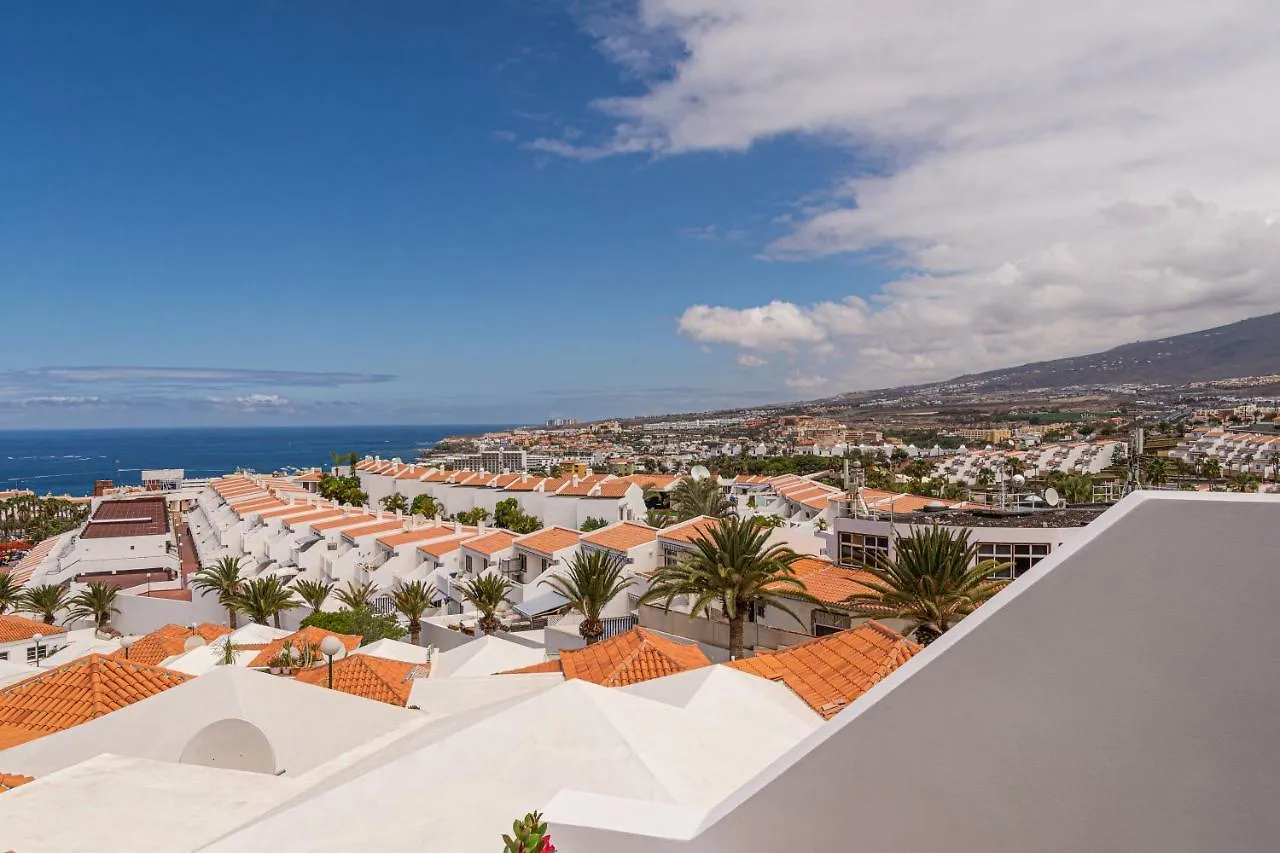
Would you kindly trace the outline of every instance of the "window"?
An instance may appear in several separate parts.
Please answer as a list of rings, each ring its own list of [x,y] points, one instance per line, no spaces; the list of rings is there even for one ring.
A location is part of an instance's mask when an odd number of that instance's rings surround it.
[[[763,621],[766,615],[766,605],[762,602],[752,602],[747,614],[747,621],[754,623],[759,621]]]
[[[674,566],[680,564],[684,552],[680,549],[667,546],[663,546],[664,566]]]
[[[851,617],[847,614],[823,610],[814,610],[812,614],[811,633],[813,637],[822,637],[845,630],[851,627]]]
[[[0,652],[0,660],[8,661],[9,657],[9,652]]]
[[[28,647],[26,650],[26,657],[27,663],[35,663],[38,659],[42,660],[48,657],[51,651],[47,644],[39,644],[41,645]]]
[[[467,555],[465,558],[465,570],[467,573],[471,573],[473,569],[473,559],[471,555]]]
[[[1051,547],[1048,543],[977,543],[978,561],[993,560],[1006,565],[990,577],[994,579],[1013,579],[1022,575],[1050,553]]]
[[[839,536],[839,563],[843,566],[855,566],[874,565],[879,557],[889,558],[889,537],[881,536],[841,532]]]

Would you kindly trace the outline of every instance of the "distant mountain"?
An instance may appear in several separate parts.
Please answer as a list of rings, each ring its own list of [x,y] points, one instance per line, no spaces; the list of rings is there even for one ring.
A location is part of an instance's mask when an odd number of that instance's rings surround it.
[[[1280,313],[1273,313],[1206,330],[1155,340],[1130,343],[1102,352],[962,376],[941,384],[947,386],[963,384],[972,390],[995,392],[1105,384],[1157,384],[1180,385],[1197,381],[1280,374]]]

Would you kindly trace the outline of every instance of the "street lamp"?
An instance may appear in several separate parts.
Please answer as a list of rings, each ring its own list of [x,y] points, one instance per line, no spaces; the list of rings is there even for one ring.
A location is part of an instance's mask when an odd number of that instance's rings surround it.
[[[344,644],[335,635],[328,635],[320,642],[320,650],[328,659],[328,686],[331,690],[333,686],[333,658],[345,650]]]
[[[35,663],[37,668],[40,668],[41,652],[40,642],[44,639],[44,635],[41,633],[35,633],[32,638],[35,643]]]
[[[125,652],[125,658],[129,660],[130,650],[131,646],[136,642],[138,638],[132,635],[129,635],[122,637],[120,643]]]

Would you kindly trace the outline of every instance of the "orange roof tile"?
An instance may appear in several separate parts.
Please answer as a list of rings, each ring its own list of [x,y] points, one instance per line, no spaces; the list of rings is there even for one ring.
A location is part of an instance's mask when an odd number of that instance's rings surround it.
[[[350,515],[312,523],[311,528],[316,531],[339,530],[348,527],[353,527],[372,523],[377,521],[376,517],[362,512],[358,512]]]
[[[560,660],[556,659],[497,673],[501,675],[520,674],[529,674],[558,673],[562,672],[562,668]]]
[[[260,516],[263,520],[279,518],[283,521],[296,520],[296,518],[315,513],[340,511],[327,502],[319,502],[315,504],[302,502],[261,512]]]
[[[543,492],[549,494],[557,493],[567,485],[571,483],[570,479],[562,478],[548,478],[543,481]]]
[[[29,639],[36,634],[48,635],[66,633],[67,629],[62,626],[52,625],[36,620],[14,614],[0,615],[0,643],[14,642]]]
[[[599,484],[598,491],[588,496],[595,497],[613,499],[623,498],[627,493],[635,484],[629,481],[618,479],[603,482]]]
[[[356,635],[346,635],[329,631],[313,626],[307,626],[292,634],[272,641],[264,646],[257,656],[247,665],[251,667],[263,667],[270,666],[272,660],[279,656],[287,642],[296,652],[306,645],[318,646],[328,636],[338,637],[343,643],[348,653],[359,647],[363,637]]]
[[[662,539],[686,543],[691,543],[696,539],[701,538],[710,530],[719,525],[719,519],[707,516],[701,516],[658,531],[658,537]]]
[[[361,654],[348,656],[333,663],[333,689],[354,695],[399,706],[406,706],[412,688],[414,671],[418,668],[418,664]],[[299,681],[328,688],[328,670],[326,665],[298,671],[295,677]]]
[[[342,531],[344,536],[352,538],[389,532],[403,529],[406,520],[392,517],[381,520],[374,520],[364,525],[346,529]]]
[[[568,481],[568,485],[559,491],[558,494],[569,496],[588,496],[596,487],[601,485],[606,479],[606,475],[590,475],[578,479],[576,483],[571,480]]]
[[[63,730],[98,717],[185,682],[192,676],[159,667],[92,654],[75,660],[0,690],[0,746],[26,739],[14,729],[33,733],[37,736]]]
[[[418,545],[417,550],[437,558],[439,558],[460,548],[462,544],[470,535],[474,535],[474,529],[460,535],[456,534],[449,538],[438,538]]]
[[[655,541],[660,531],[656,528],[634,522],[620,522],[584,535],[581,541],[604,548],[620,551],[624,551]]]
[[[377,542],[393,549],[401,545],[417,542],[423,542],[442,537],[454,535],[453,527],[449,526],[430,526],[379,537]]]
[[[920,651],[921,647],[877,622],[871,620],[857,627],[772,652],[762,652],[753,657],[730,662],[724,665],[764,678],[783,682],[823,718],[828,720]]]
[[[33,777],[15,774],[0,773],[0,792],[4,792],[28,783],[35,781]]]
[[[669,490],[682,479],[684,475],[656,474],[636,474],[623,478],[642,487],[662,491]]]
[[[543,554],[550,555],[562,549],[577,545],[581,537],[581,532],[567,528],[554,526],[522,536],[515,540],[517,545]]]
[[[525,477],[521,476],[504,487],[508,491],[535,491],[542,483],[546,481],[545,478],[534,476]]]
[[[127,651],[123,647],[111,653],[110,657],[119,660],[127,660],[145,665],[158,666],[167,659],[184,653],[186,641],[194,634],[190,627],[173,624],[168,624],[148,634],[139,637]],[[230,632],[229,627],[208,623],[196,625],[195,635],[199,636],[207,643]]]
[[[566,679],[582,679],[608,687],[624,686],[709,665],[710,661],[695,644],[682,644],[642,628],[635,628],[628,632],[580,649],[561,651],[560,663]]]
[[[504,530],[499,530],[468,540],[463,543],[467,549],[485,555],[491,555],[511,546],[516,537],[514,533]]]
[[[826,603],[839,604],[854,594],[868,594],[873,591],[864,584],[868,581],[877,582],[875,576],[868,572],[835,565],[829,561],[811,557],[803,557],[791,565],[797,579],[803,583],[807,592],[814,597]],[[782,587],[781,592],[785,595],[786,589]]]

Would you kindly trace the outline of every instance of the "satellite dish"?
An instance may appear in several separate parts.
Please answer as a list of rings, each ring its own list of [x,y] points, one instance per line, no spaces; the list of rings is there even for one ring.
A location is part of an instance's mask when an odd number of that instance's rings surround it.
[[[1060,505],[1061,501],[1061,497],[1055,488],[1049,487],[1044,491],[1043,496],[1047,505],[1051,507],[1056,507]]]
[[[709,479],[711,475],[710,471],[704,466],[698,465],[691,468],[690,475],[693,480],[698,481]]]
[[[1023,485],[1026,481],[1024,476],[1020,474],[1015,474],[1012,478],[1012,482],[1016,485]]]

